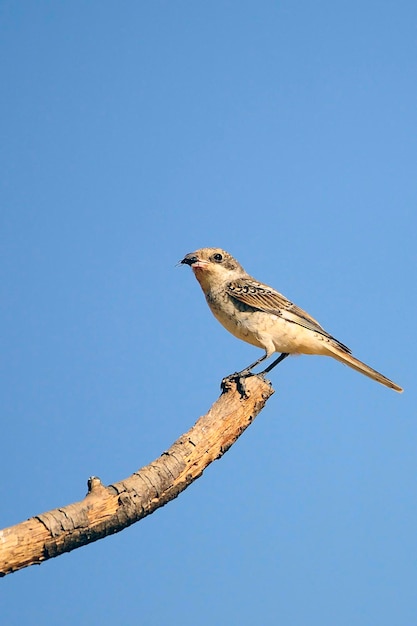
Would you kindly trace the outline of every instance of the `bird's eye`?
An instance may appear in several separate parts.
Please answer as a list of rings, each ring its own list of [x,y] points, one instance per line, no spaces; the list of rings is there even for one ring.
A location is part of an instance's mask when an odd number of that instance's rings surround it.
[[[217,253],[212,256],[213,260],[218,263],[222,262],[223,258],[223,255],[219,253]]]

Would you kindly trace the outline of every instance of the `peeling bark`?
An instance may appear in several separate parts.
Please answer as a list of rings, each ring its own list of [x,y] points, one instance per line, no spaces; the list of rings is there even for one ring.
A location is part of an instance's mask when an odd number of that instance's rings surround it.
[[[179,438],[174,444],[157,459],[125,479],[105,487],[97,477],[91,477],[88,481],[88,492],[83,500],[33,517],[26,521],[0,531],[0,577],[33,564],[39,564],[46,560],[120,531],[150,514],[176,497],[190,484],[200,476],[208,465],[226,452],[255,418],[273,392],[272,386],[261,377],[252,376],[244,380],[245,394],[240,394],[235,382],[230,383],[206,415],[200,418],[190,430]]]

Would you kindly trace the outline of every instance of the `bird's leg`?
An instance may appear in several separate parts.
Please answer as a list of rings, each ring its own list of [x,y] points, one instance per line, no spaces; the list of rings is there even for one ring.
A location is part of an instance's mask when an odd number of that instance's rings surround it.
[[[287,357],[289,356],[289,353],[283,353],[264,370],[259,374],[265,374],[269,372],[277,365]]]
[[[227,376],[222,380],[221,387],[223,391],[230,387],[230,383],[234,381],[236,382],[238,391],[242,396],[246,396],[246,386],[243,379],[246,377],[253,375],[251,370],[265,360],[269,356],[265,351],[265,354],[253,363],[247,367],[240,371],[233,374]]]
[[[226,377],[225,380],[230,379],[234,379],[244,377],[251,375],[251,370],[265,360],[268,356],[268,355],[265,351],[265,354],[254,362],[242,370]]]

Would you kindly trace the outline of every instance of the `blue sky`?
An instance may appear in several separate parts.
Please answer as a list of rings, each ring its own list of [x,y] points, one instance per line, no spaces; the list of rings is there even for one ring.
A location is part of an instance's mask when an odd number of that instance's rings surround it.
[[[204,246],[221,246],[233,253],[252,275],[274,286],[316,318],[359,357],[406,388],[401,396],[327,358],[291,357],[270,374],[277,393],[235,446],[174,502],[124,532],[1,580],[0,599],[8,626],[78,624],[208,624],[354,626],[414,626],[416,611],[416,434],[415,350],[417,191],[417,51],[415,2],[365,2],[88,2],[0,2],[1,143],[1,378],[2,430],[0,462],[1,528],[84,497],[88,476],[97,474],[105,484],[118,481],[158,456],[218,398],[220,378],[260,357],[258,350],[231,337],[212,317],[191,271],[174,265],[184,254]]]

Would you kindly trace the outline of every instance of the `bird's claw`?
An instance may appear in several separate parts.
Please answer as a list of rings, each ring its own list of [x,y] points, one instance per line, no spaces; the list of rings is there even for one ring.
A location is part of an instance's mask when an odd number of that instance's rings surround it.
[[[245,382],[245,378],[253,375],[249,370],[244,370],[227,376],[222,380],[221,385],[221,389],[224,393],[231,389],[232,383],[235,383],[237,390],[242,398],[246,399],[249,398],[250,392],[248,392]]]

